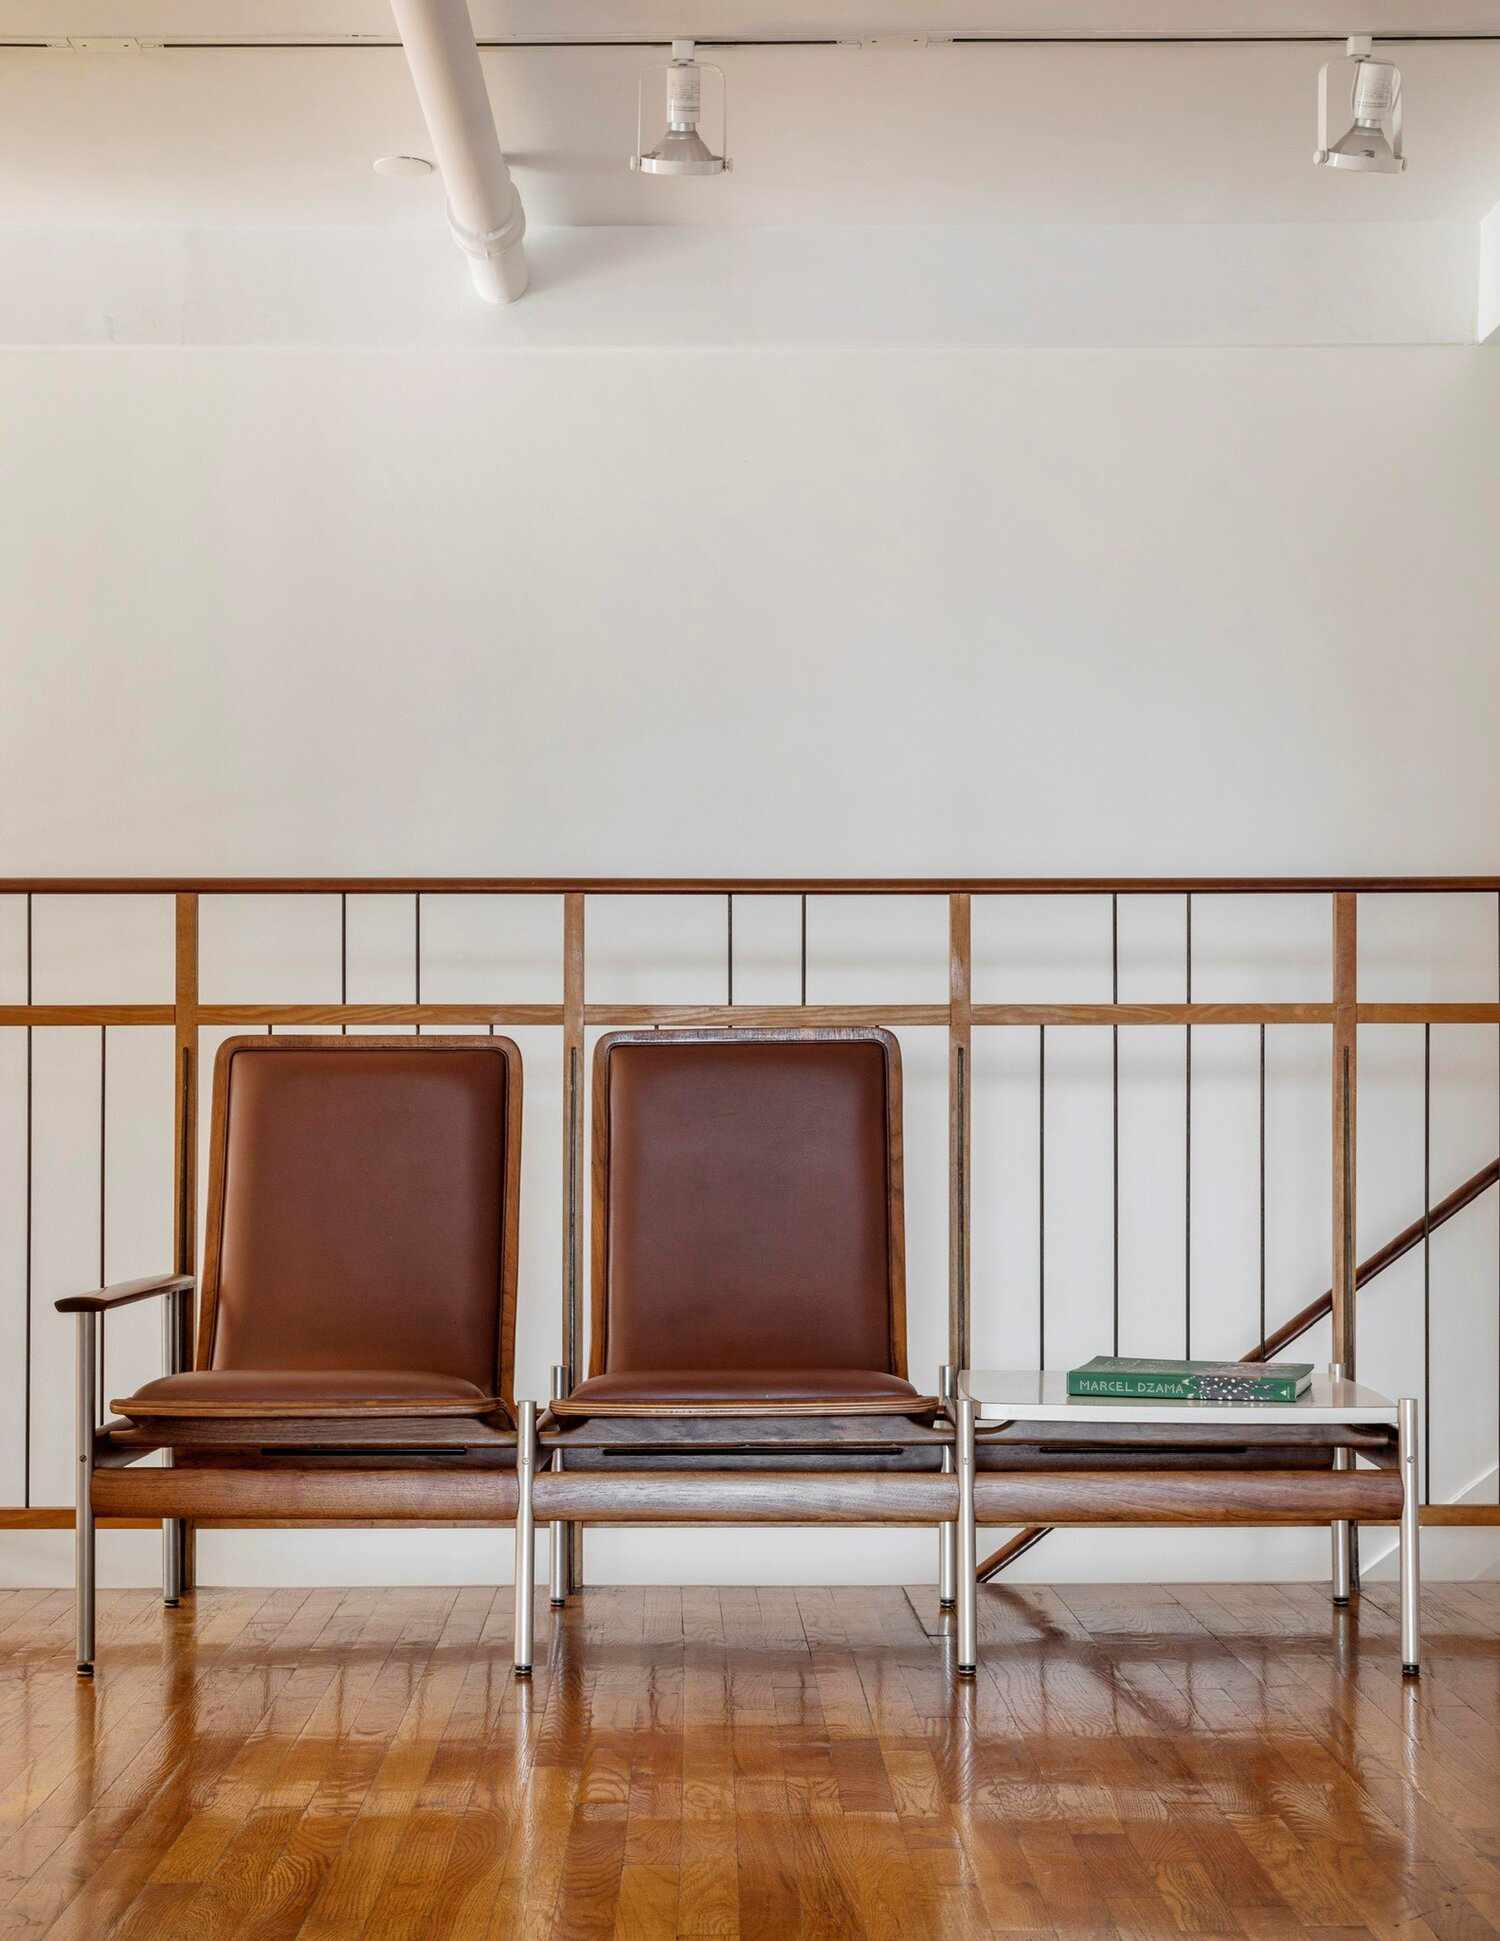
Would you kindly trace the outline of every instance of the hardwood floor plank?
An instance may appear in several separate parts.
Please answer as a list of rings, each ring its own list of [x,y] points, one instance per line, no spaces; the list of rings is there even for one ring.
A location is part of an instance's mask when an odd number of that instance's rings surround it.
[[[88,1810],[30,1880],[0,1908],[0,1935],[42,1934],[93,1936],[108,1932],[124,1915],[155,1864],[164,1836],[177,1830],[197,1786],[227,1763],[265,1709],[270,1694],[292,1676],[294,1666],[273,1663],[273,1646],[306,1601],[308,1592],[229,1593],[202,1601],[194,1634],[197,1648],[169,1666],[169,1694],[158,1731],[115,1782],[92,1796]],[[76,1724],[85,1757],[93,1743],[98,1683],[75,1681]],[[232,1665],[225,1660],[231,1647],[237,1653]]]
[[[979,1678],[952,1679],[952,1628],[927,1589],[586,1588],[559,1614],[539,1605],[533,1680],[511,1677],[509,1590],[205,1591],[170,1613],[150,1591],[103,1595],[97,1679],[74,1678],[67,1593],[0,1592],[0,1941],[625,1941],[1035,1937],[1303,1937],[1315,1941],[1458,1941],[1500,1935],[1500,1585],[1430,1585],[1421,1682],[1399,1677],[1393,1587],[1382,1583],[1336,1614],[1322,1585],[992,1586],[981,1592]]]

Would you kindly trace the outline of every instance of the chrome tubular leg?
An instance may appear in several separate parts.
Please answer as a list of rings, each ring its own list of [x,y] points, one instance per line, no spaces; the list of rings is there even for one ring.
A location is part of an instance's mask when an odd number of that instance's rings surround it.
[[[185,1526],[181,1519],[165,1518],[163,1522],[163,1579],[162,1588],[164,1605],[169,1608],[178,1608],[182,1595],[182,1556]]]
[[[75,1446],[76,1450],[75,1559],[76,1664],[79,1676],[93,1676],[95,1649],[95,1520],[92,1502],[92,1480],[94,1463],[97,1315],[88,1311],[77,1315]]]
[[[568,1572],[568,1526],[560,1521],[553,1521],[549,1526],[549,1602],[554,1609],[565,1604],[569,1593]],[[551,1370],[551,1399],[554,1404],[568,1394],[568,1369],[563,1365],[554,1365]],[[564,1467],[561,1448],[554,1449],[551,1459],[551,1470],[560,1471]]]
[[[531,1401],[518,1402],[517,1478],[518,1494],[515,1528],[515,1568],[514,1667],[516,1676],[529,1676],[532,1671],[535,1587],[535,1556],[533,1494],[536,1442],[536,1404]]]
[[[173,1609],[179,1605],[183,1592],[186,1525],[181,1518],[164,1518],[162,1525],[162,1592],[164,1605]],[[175,1293],[166,1297],[163,1306],[163,1363],[166,1374],[182,1372],[183,1324],[186,1294]],[[163,1452],[163,1462],[170,1467],[172,1461],[172,1451]]]
[[[956,1593],[957,1522],[948,1522],[939,1526],[939,1569],[938,1590],[940,1607],[947,1610],[954,1608]],[[951,1411],[954,1394],[954,1368],[946,1364],[939,1368],[939,1396]],[[951,1445],[943,1447],[941,1465],[943,1474],[953,1474],[955,1467],[953,1449]]]
[[[1417,1399],[1404,1397],[1398,1401],[1398,1450],[1403,1492],[1399,1547],[1402,1671],[1407,1676],[1417,1676],[1420,1666],[1420,1505],[1418,1466]]]
[[[1331,1526],[1331,1575],[1332,1601],[1336,1607],[1346,1607],[1350,1601],[1352,1582],[1352,1557],[1351,1526],[1347,1520],[1334,1520]],[[1345,1471],[1352,1467],[1352,1454],[1347,1448],[1336,1448],[1332,1465],[1336,1471]],[[1329,1373],[1332,1382],[1337,1383],[1343,1379],[1343,1364],[1336,1362],[1330,1364]]]
[[[960,1677],[974,1676],[977,1665],[977,1559],[975,1501],[975,1405],[972,1398],[960,1396],[957,1401],[957,1469],[959,1488],[959,1515],[956,1547],[957,1599],[957,1670]]]

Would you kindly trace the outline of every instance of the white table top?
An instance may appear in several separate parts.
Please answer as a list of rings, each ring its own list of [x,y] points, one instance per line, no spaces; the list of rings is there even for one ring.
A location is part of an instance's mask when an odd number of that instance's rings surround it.
[[[1332,1381],[1327,1374],[1314,1374],[1310,1388],[1302,1398],[1292,1403],[1227,1403],[1207,1401],[1161,1401],[1098,1397],[1068,1397],[1066,1370],[959,1371],[958,1392],[975,1400],[978,1420],[1060,1421],[1088,1419],[1159,1425],[1183,1425],[1208,1421],[1241,1424],[1316,1424],[1398,1422],[1396,1401],[1349,1380]]]

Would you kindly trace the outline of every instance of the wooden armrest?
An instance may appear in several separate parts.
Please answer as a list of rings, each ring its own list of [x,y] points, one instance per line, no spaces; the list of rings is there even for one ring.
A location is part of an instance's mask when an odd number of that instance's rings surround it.
[[[157,1275],[119,1283],[97,1290],[60,1299],[53,1304],[59,1313],[102,1313],[121,1306],[150,1298],[191,1291],[195,1285],[194,1276],[185,1274]]]

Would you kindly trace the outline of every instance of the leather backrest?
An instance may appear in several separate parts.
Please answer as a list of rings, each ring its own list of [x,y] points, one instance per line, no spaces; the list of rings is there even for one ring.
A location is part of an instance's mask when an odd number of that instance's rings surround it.
[[[513,1336],[521,1075],[519,1052],[504,1038],[282,1038],[231,1039],[216,1062],[209,1228],[199,1365],[244,1369],[401,1369],[457,1376],[509,1399]]]
[[[728,1367],[865,1369],[905,1374],[904,1274],[901,1229],[899,1048],[889,1034],[877,1031],[732,1033],[619,1033],[600,1042],[595,1061],[595,1207],[593,1372]]]

